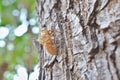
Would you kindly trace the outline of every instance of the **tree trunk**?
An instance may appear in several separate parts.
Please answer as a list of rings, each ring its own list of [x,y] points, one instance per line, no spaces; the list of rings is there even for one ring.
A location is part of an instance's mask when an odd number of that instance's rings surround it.
[[[55,32],[54,41],[58,51],[57,56],[49,55],[43,45],[39,46],[40,60],[40,69],[39,80],[120,80],[120,0],[37,0],[37,4],[38,20],[40,28],[41,28],[45,25],[48,29],[53,28]]]

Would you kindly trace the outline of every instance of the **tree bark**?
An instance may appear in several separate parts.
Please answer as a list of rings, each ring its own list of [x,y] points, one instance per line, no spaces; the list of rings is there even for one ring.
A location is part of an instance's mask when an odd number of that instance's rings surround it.
[[[38,17],[39,27],[41,28],[45,25],[48,29],[53,28],[54,28],[55,32],[54,42],[58,50],[58,54],[57,56],[53,56],[49,54],[47,54],[47,52],[43,46],[41,45],[38,47],[40,56],[40,69],[39,80],[120,80],[120,0],[37,0],[37,7]]]

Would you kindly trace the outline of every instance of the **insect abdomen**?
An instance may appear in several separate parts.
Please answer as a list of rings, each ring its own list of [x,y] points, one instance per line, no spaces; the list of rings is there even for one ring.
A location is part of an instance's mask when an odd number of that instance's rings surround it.
[[[52,41],[47,41],[44,45],[46,49],[48,52],[49,53],[53,55],[57,55],[57,49],[55,45]]]

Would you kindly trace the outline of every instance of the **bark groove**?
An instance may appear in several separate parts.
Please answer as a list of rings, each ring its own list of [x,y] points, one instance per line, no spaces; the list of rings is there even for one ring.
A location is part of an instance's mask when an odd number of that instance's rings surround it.
[[[49,55],[45,49],[38,46],[39,51],[40,55],[40,69],[39,80],[120,80],[120,28],[120,0],[57,0],[37,0],[37,6],[38,18],[39,26],[40,28],[44,26],[45,25],[49,30],[51,27],[55,29],[55,34],[54,41],[57,47],[58,51],[58,55],[56,56]]]

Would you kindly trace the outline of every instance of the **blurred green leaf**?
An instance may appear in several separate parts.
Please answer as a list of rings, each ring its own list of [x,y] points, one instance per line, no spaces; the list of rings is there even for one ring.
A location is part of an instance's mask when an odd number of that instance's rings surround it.
[[[3,26],[3,27],[7,27],[10,31],[9,35],[4,39],[3,39],[6,43],[5,47],[4,48],[0,48],[0,65],[5,62],[8,63],[8,70],[11,74],[8,75],[10,76],[6,76],[5,79],[6,80],[13,80],[13,75],[15,72],[15,67],[18,63],[19,64],[26,66],[28,68],[32,68],[30,67],[29,66],[29,65],[33,67],[34,65],[38,63],[38,56],[37,51],[34,47],[32,41],[33,39],[31,37],[31,33],[33,37],[33,33],[29,31],[28,31],[23,35],[19,37],[15,36],[14,31],[21,23],[22,25],[22,22],[20,20],[20,13],[22,8],[27,9],[27,16],[26,16],[28,21],[32,18],[36,18],[35,5],[36,4],[35,0],[0,0],[0,21],[1,19],[0,27]],[[13,15],[13,13],[16,9],[17,10],[19,14],[18,15],[18,16]],[[12,44],[13,46],[13,50],[9,50],[8,47],[9,49],[9,44]],[[3,5],[3,1],[9,1],[4,4]],[[31,25],[31,27],[29,26],[30,30],[32,27]],[[29,59],[32,59],[30,62]],[[34,36],[36,36],[35,34]],[[32,56],[29,56],[30,55]]]

